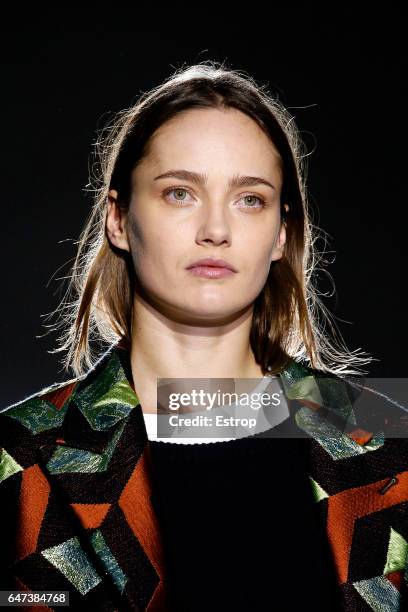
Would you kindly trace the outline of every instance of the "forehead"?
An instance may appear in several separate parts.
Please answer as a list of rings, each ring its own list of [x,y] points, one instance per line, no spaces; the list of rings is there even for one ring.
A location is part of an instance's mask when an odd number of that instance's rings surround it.
[[[146,157],[141,164],[154,172],[163,172],[175,166],[200,171],[209,175],[242,173],[249,174],[260,173],[276,181],[281,177],[281,159],[277,149],[269,137],[251,117],[236,109],[189,109],[175,116],[160,126],[150,139]]]

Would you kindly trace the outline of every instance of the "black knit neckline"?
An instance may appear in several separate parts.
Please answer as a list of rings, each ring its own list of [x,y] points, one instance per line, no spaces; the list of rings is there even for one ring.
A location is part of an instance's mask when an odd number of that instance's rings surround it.
[[[179,462],[184,463],[188,461],[210,461],[228,458],[235,459],[241,456],[245,456],[268,452],[271,452],[271,446],[277,449],[289,444],[293,446],[299,441],[294,438],[284,437],[279,437],[279,432],[289,424],[293,417],[288,417],[285,421],[267,431],[231,440],[208,442],[193,443],[189,444],[150,440],[148,442],[156,459],[165,462]],[[274,436],[269,435],[274,430]]]

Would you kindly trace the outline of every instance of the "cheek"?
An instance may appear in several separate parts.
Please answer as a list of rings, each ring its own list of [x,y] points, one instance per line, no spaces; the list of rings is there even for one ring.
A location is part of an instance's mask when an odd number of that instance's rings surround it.
[[[245,269],[245,273],[242,278],[242,281],[254,297],[259,294],[267,281],[270,270],[273,251],[273,245],[270,239],[268,240],[253,242],[247,250],[248,256],[244,256],[240,258],[242,265]]]
[[[139,205],[140,206],[136,213],[134,208],[129,215],[128,230],[128,235],[132,250],[133,259],[136,259],[147,256],[145,255],[154,251],[154,246],[160,245],[163,232],[159,232],[157,222],[148,211],[148,207]]]
[[[246,251],[248,255],[247,261],[249,266],[257,270],[261,271],[265,268],[269,268],[274,248],[273,233],[267,236],[258,236],[251,240],[246,246]]]
[[[159,284],[166,286],[166,279],[174,281],[174,278],[179,267],[186,264],[186,257],[191,250],[186,241],[185,236],[175,235],[170,228],[162,225],[148,224],[142,228],[140,224],[130,237],[132,256],[136,273],[142,279],[151,285]]]

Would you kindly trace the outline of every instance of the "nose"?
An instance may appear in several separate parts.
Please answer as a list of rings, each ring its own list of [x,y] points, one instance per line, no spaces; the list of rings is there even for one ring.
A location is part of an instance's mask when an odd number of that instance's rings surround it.
[[[232,236],[231,229],[231,224],[228,218],[228,212],[218,203],[212,202],[212,204],[202,208],[202,215],[199,221],[199,225],[197,231],[197,240],[199,243],[204,242],[210,242],[214,244],[221,244],[223,243],[230,244]]]

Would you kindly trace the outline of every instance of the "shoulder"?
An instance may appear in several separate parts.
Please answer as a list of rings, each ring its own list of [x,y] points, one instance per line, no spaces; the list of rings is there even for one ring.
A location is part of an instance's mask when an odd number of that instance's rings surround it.
[[[0,410],[0,449],[12,444],[16,447],[18,443],[28,445],[55,435],[55,430],[63,424],[67,412],[73,403],[79,401],[83,407],[94,406],[99,399],[106,404],[106,395],[111,391],[111,402],[121,404],[133,403],[134,395],[128,400],[130,386],[122,384],[130,374],[126,359],[122,352],[110,347],[88,371],[81,375],[66,381],[49,385],[15,403]]]
[[[297,401],[300,407],[295,416],[297,424],[303,429],[310,430],[312,436],[325,446],[330,437],[336,440],[336,448],[341,445],[350,447],[349,452],[356,454],[380,449],[403,448],[406,457],[408,450],[408,406],[393,396],[392,389],[382,388],[382,379],[369,379],[360,375],[334,373],[315,368],[293,360],[284,374],[283,381],[288,397]]]
[[[72,397],[80,379],[75,378],[61,383],[54,383],[19,401],[4,408],[0,412],[0,486],[11,498],[10,491],[17,496],[23,475],[28,468],[32,468],[37,462],[37,451],[40,446],[53,438],[63,422]]]
[[[19,401],[3,408],[0,412],[0,452],[21,445],[33,444],[35,438],[48,431],[61,425],[73,394],[81,378],[74,378],[67,381],[52,384],[43,388],[31,395],[26,397]]]

